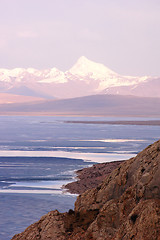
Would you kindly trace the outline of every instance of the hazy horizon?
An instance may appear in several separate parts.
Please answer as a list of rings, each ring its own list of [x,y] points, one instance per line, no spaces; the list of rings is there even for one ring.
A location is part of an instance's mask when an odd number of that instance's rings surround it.
[[[7,68],[12,69],[17,67],[42,69],[55,67],[63,71],[67,70],[73,66],[79,57],[84,56],[93,61],[101,63],[116,72],[123,75],[137,75],[141,76],[145,75],[156,76],[160,76],[159,62],[160,58],[159,50],[160,34],[159,30],[160,26],[160,1],[156,1],[146,0],[130,2],[125,0],[116,1],[100,0],[84,0],[80,1],[66,0],[40,0],[28,1],[24,0],[4,1],[0,0],[1,11],[0,22],[1,39],[0,40],[0,68]]]

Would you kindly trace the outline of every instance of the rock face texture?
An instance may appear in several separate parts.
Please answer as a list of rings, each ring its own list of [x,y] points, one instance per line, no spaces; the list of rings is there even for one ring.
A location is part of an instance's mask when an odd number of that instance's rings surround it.
[[[39,222],[35,223],[29,227],[22,233],[14,236],[11,240],[47,240],[51,239],[64,240],[130,240],[160,240],[160,141],[158,141],[141,152],[134,158],[124,162],[116,169],[108,175],[102,183],[97,187],[87,191],[80,195],[79,195],[75,204],[75,210],[71,210],[67,213],[60,213],[56,211],[51,212],[41,218]]]
[[[68,189],[70,193],[79,194],[81,194],[87,190],[90,189],[97,187],[106,177],[106,176],[119,166],[123,161],[116,161],[112,162],[109,162],[96,164],[91,167],[81,169],[81,170],[76,171],[79,180],[69,183],[67,185],[63,186]]]

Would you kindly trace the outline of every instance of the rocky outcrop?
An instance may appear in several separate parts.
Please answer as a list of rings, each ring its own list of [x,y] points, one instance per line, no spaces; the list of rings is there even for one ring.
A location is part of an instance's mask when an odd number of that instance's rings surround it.
[[[80,170],[76,171],[77,176],[78,180],[74,182],[68,183],[68,184],[64,186],[64,188],[69,190],[70,193],[79,194],[81,194],[87,190],[90,189],[97,187],[106,177],[106,176],[119,166],[123,161],[115,161],[111,162],[108,162],[104,163],[94,164],[92,167],[84,168]]]
[[[65,230],[64,223],[65,215],[67,214],[61,214],[56,210],[54,211],[52,211],[45,215],[37,222],[28,227],[22,234],[15,235],[13,238],[13,239],[32,240],[36,240],[42,239],[46,240],[51,239],[56,239],[65,240]]]
[[[152,145],[149,146],[134,158],[124,162],[116,169],[106,177],[106,179],[96,188],[89,190],[78,196],[77,200],[75,204],[75,210],[71,210],[67,213],[60,213],[57,211],[52,212],[41,218],[41,220],[27,228],[24,232],[13,237],[13,240],[32,240],[30,239],[39,240],[37,239],[46,240],[52,239],[63,240],[63,239],[70,240],[126,240],[130,239],[135,240],[160,240],[160,140]]]

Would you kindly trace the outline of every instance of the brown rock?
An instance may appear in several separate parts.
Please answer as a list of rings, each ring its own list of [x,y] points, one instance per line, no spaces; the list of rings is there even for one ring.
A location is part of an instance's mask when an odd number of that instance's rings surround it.
[[[97,187],[106,177],[106,176],[119,166],[123,161],[112,161],[114,162],[101,163],[93,165],[92,167],[84,168],[81,170],[76,171],[77,176],[79,180],[76,181],[63,186],[64,188],[69,190],[70,193],[79,194],[81,194],[87,190],[90,189]]]
[[[50,212],[46,215],[45,215],[37,222],[33,224],[24,231],[23,233],[15,235],[12,239],[15,240],[37,240],[41,239],[46,240],[54,239],[65,240],[65,231],[64,222],[65,214],[61,214],[57,210]]]
[[[126,240],[130,239],[145,240],[160,239],[160,200],[158,199],[152,200],[154,199],[150,199],[148,200],[143,200],[138,203],[128,216],[126,220],[120,227],[118,230],[117,234],[115,236],[115,240],[123,239]]]

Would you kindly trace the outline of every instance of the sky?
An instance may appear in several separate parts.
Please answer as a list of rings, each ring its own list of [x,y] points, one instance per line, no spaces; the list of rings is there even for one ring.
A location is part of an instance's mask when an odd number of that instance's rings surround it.
[[[93,61],[101,63],[116,72],[123,75],[144,76],[142,75],[160,76],[160,0],[136,0],[132,1],[128,0],[0,0],[0,68],[12,68],[21,67],[26,68],[31,67],[41,69],[56,67],[64,72],[73,66],[80,56],[84,56]]]

